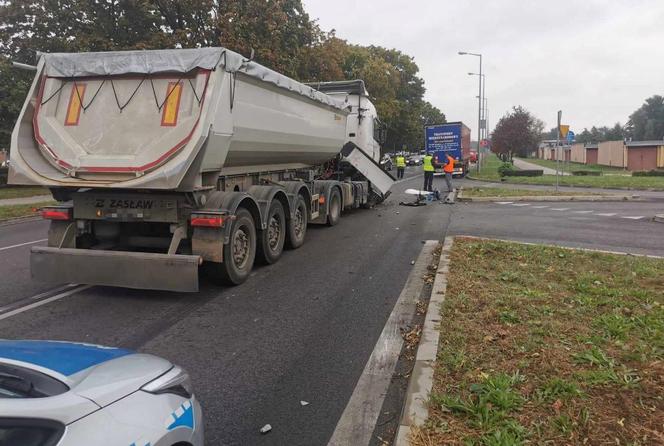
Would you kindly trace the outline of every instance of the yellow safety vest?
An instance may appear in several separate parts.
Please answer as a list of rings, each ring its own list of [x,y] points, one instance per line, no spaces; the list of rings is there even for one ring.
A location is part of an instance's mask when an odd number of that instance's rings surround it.
[[[423,159],[423,170],[426,172],[432,172],[435,170],[432,161],[433,157],[430,155],[426,155]]]
[[[405,161],[405,157],[401,156],[397,156],[396,159],[396,166],[399,167],[405,167],[406,165]]]

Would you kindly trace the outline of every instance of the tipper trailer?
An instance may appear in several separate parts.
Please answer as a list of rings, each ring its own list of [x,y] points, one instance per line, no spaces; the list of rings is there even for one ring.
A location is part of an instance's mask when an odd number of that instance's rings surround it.
[[[278,260],[285,246],[296,249],[303,244],[308,223],[337,224],[343,210],[372,205],[386,198],[394,179],[380,168],[379,140],[382,131],[362,81],[339,82],[334,97],[275,72],[224,48],[202,49],[43,54],[36,68],[36,75],[12,135],[9,183],[46,186],[60,204],[42,209],[43,218],[51,220],[47,246],[31,249],[31,271],[34,278],[53,283],[77,283],[192,292],[198,290],[198,267],[203,267],[212,277],[231,284],[241,284],[249,275],[256,259],[268,264]]]

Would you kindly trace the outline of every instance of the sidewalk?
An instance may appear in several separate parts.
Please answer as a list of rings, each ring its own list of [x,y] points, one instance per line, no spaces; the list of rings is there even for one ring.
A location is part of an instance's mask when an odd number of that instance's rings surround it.
[[[41,203],[44,202],[53,201],[53,197],[50,195],[38,195],[40,196],[25,197],[8,199],[4,199],[0,200],[0,206],[20,205]]]
[[[545,167],[525,161],[521,159],[515,158],[514,157],[513,162],[515,167],[522,170],[543,170],[544,175],[555,175],[557,170]],[[571,174],[568,172],[560,172],[559,170],[559,175],[567,176]]]

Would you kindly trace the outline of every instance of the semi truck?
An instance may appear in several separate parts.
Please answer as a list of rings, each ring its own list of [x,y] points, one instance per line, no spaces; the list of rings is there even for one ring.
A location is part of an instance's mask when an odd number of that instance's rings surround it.
[[[246,281],[256,261],[268,264],[277,262],[285,248],[296,249],[304,244],[308,224],[336,225],[345,210],[374,205],[387,197],[395,178],[380,168],[380,140],[384,132],[362,81],[328,83],[312,88],[224,48],[41,54],[33,82],[12,134],[9,182],[16,185],[39,185],[49,188],[58,204],[41,209],[42,216],[50,221],[47,246],[34,246],[29,257],[33,278],[49,283],[74,283],[189,292],[198,291],[200,269],[218,281],[233,285]]]
[[[470,151],[471,141],[470,129],[466,125],[461,122],[451,122],[442,124],[430,125],[425,127],[425,137],[426,151],[432,154],[435,168],[436,174],[443,174],[443,168],[442,167],[447,155],[451,156],[455,159],[454,176],[464,176],[468,173],[471,155]]]

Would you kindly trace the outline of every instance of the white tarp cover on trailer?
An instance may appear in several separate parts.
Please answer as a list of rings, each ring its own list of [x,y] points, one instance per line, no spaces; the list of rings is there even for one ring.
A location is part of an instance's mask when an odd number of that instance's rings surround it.
[[[152,50],[70,53],[41,53],[44,59],[46,75],[51,77],[70,78],[93,76],[112,76],[130,74],[187,73],[197,68],[211,70],[221,67],[229,73],[241,72],[250,76],[304,96],[332,107],[344,110],[349,106],[341,101],[245,58],[239,54],[221,47],[212,47],[208,48]]]

